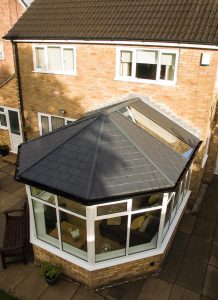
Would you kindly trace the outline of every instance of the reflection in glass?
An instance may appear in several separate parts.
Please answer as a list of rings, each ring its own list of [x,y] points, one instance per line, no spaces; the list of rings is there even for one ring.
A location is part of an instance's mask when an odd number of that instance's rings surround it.
[[[31,187],[31,192],[32,196],[33,196],[40,199],[44,201],[46,201],[52,204],[55,204],[55,196],[52,194],[48,192],[47,192],[35,187]]]
[[[97,207],[97,215],[99,216],[101,215],[112,214],[126,211],[127,209],[127,204],[125,201],[124,203],[120,203],[107,205]]]
[[[161,210],[153,210],[155,211],[151,211],[138,214],[133,214],[131,217],[130,238],[129,247],[129,253],[131,254],[139,252],[156,248],[159,229]]]
[[[152,207],[157,206],[161,206],[162,204],[163,197],[163,193],[157,193],[157,194],[134,197],[132,203],[132,210],[140,210],[140,209]]]
[[[190,145],[187,144],[183,141],[153,121],[142,113],[137,110],[130,105],[126,109],[122,108],[123,109],[118,111],[126,117],[127,117],[133,122],[137,124],[137,125],[162,143],[168,146],[175,151],[180,154],[186,159],[190,158],[191,154],[192,154],[193,150]],[[130,111],[130,113],[126,114]]]
[[[83,205],[79,203],[61,196],[57,196],[58,198],[58,203],[59,207],[69,210],[83,216],[86,216],[86,206]]]
[[[95,222],[95,241],[96,257],[96,261],[100,261],[109,259],[117,257],[124,256],[126,252],[127,225],[127,216],[123,216],[121,217],[116,217]]]
[[[36,228],[37,238],[47,243],[56,247],[59,247],[58,234],[54,235],[53,232],[58,230],[57,229],[57,223],[56,212],[55,208],[46,205],[39,202],[33,200],[33,208],[35,223]]]
[[[86,222],[85,220],[64,212],[59,211],[61,235],[63,250],[76,256],[80,257],[84,259],[87,259],[87,241]],[[57,229],[55,232],[56,236],[58,234]]]

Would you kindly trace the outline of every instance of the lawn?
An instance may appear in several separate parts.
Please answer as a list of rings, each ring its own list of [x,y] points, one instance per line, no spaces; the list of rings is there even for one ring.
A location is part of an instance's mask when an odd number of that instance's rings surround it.
[[[18,300],[18,299],[8,294],[2,290],[0,288],[0,299],[3,300]]]

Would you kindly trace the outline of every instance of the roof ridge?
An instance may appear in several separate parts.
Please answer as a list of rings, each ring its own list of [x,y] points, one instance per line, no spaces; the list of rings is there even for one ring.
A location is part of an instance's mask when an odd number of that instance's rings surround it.
[[[137,146],[133,139],[127,135],[125,131],[121,128],[120,127],[115,120],[111,119],[111,120],[117,127],[125,136],[128,140],[130,140],[139,152],[154,166],[156,170],[160,172],[163,177],[172,185],[174,184],[160,169],[156,164],[157,163],[154,163],[152,159],[147,155],[145,153],[141,148]],[[128,119],[123,116],[124,115],[117,113],[119,112],[114,112],[115,114],[119,114],[124,120],[128,120],[129,121]],[[132,126],[133,125],[135,124],[131,122]]]
[[[99,130],[98,135],[97,141],[96,143],[94,157],[92,163],[89,179],[88,184],[86,196],[87,198],[90,197],[93,186],[93,180],[94,172],[96,168],[97,162],[97,157],[99,150],[99,148],[101,140],[104,124],[104,116],[101,115],[101,119],[102,119]]]
[[[100,116],[96,117],[94,121],[88,124],[83,128],[76,133],[72,136],[67,139],[62,143],[50,151],[44,156],[32,164],[22,171],[19,175],[20,176],[28,170],[39,162],[46,158],[49,155],[55,151],[66,143],[72,138],[79,134],[80,133],[84,130],[87,129],[88,126],[96,121],[99,117]]]

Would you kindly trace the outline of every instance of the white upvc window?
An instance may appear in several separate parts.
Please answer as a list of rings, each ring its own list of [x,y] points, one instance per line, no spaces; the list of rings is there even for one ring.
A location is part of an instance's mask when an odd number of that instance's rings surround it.
[[[124,48],[121,47],[117,48],[116,75],[116,80],[130,81],[137,82],[168,85],[175,85],[177,78],[178,60],[179,50],[148,49],[142,48]]]
[[[117,265],[117,264],[145,258],[156,255],[162,254],[165,250],[179,221],[188,199],[190,192],[188,189],[190,181],[191,171],[190,168],[183,178],[176,190],[169,193],[158,193],[150,195],[139,196],[114,202],[98,204],[91,206],[84,206],[75,201],[35,188],[27,187],[30,208],[31,240],[32,243],[53,253],[66,260],[70,261],[83,267],[90,271]]]
[[[33,46],[33,51],[34,71],[37,72],[57,74],[63,74],[76,75],[76,64],[75,47],[70,45],[64,45],[50,44],[48,45],[38,44]]]
[[[41,135],[45,134],[63,126],[68,125],[75,121],[75,119],[61,117],[59,116],[52,115],[40,113],[38,113],[38,118],[40,134]]]
[[[6,112],[5,108],[1,107],[0,108],[0,129],[8,129],[7,122]]]
[[[3,59],[4,59],[4,53],[3,48],[3,44],[4,43],[0,42],[0,60]]]

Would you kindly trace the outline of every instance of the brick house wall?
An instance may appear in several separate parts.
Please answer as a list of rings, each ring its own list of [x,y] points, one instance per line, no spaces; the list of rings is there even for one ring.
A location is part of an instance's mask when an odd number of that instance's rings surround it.
[[[74,118],[76,119],[82,117],[85,113],[103,105],[109,104],[113,100],[122,98],[132,93],[136,93],[148,96],[158,103],[163,103],[170,107],[175,113],[183,119],[191,122],[193,126],[201,129],[203,143],[196,159],[193,171],[192,190],[197,191],[203,176],[204,171],[201,167],[201,163],[204,151],[208,127],[212,121],[212,109],[215,105],[217,100],[215,96],[215,85],[218,61],[218,53],[215,51],[196,49],[180,49],[177,82],[176,86],[166,86],[155,84],[150,84],[131,82],[126,82],[115,80],[116,60],[116,46],[110,45],[76,44],[76,53],[77,75],[63,75],[45,74],[34,72],[32,50],[32,45],[27,43],[19,43],[18,48],[20,67],[22,91],[24,104],[24,112],[26,119],[31,120],[32,130],[28,135],[28,139],[39,135],[38,117],[37,112],[63,116],[59,114],[59,109],[64,109],[66,112],[65,117]],[[201,54],[207,52],[211,54],[211,62],[209,66],[200,66]]]
[[[0,106],[6,106],[12,108],[18,108],[20,107],[19,100],[18,89],[17,80],[14,74],[9,79],[0,86]],[[4,129],[0,129],[0,145],[5,145],[5,144],[10,146],[10,144],[9,131]]]
[[[6,79],[11,75],[14,73],[14,69],[13,54],[11,42],[3,39],[2,38],[9,30],[15,23],[25,10],[25,9],[18,0],[1,0],[0,11],[0,18],[1,22],[0,31],[0,41],[3,45],[4,59],[0,59],[0,82]]]

